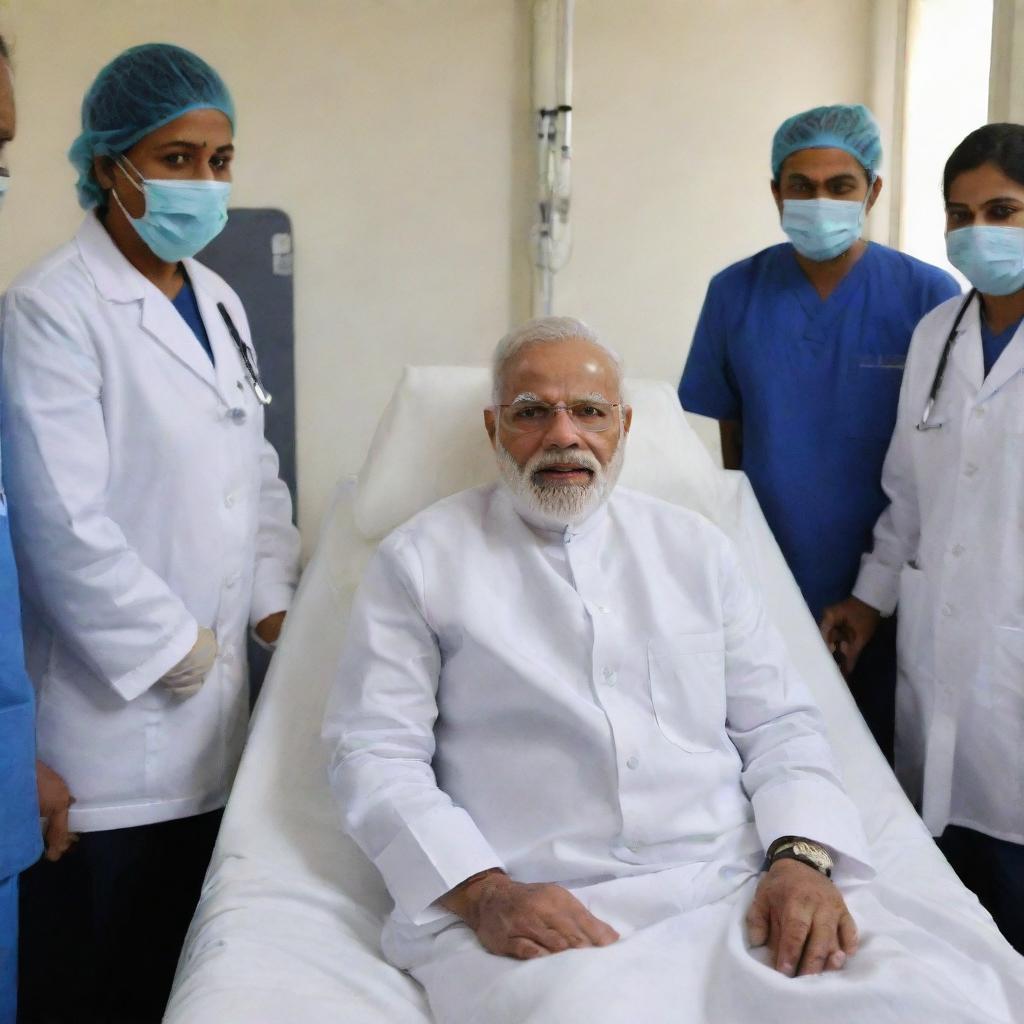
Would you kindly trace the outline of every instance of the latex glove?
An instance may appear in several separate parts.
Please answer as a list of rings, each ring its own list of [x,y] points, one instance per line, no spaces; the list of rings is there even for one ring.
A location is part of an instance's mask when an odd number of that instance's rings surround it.
[[[528,959],[553,954],[572,948],[607,946],[620,937],[612,927],[594,916],[567,890],[555,884],[526,884],[514,882],[501,870],[493,870],[472,877],[453,889],[438,901],[442,907],[459,916],[476,934],[482,945],[491,953],[521,959]]]
[[[40,818],[42,819],[45,843],[45,857],[51,861],[57,861],[79,838],[77,834],[69,832],[68,823],[68,811],[74,800],[62,776],[38,759],[36,765],[36,776]]]
[[[187,655],[161,678],[160,682],[177,696],[183,699],[192,696],[199,691],[207,675],[213,666],[218,652],[216,637],[212,630],[200,626],[198,633],[197,640]]]
[[[838,889],[830,880],[810,866],[791,859],[776,861],[762,878],[746,919],[750,946],[768,946],[771,966],[787,976],[817,974],[823,971],[840,969],[858,948],[857,928]]]

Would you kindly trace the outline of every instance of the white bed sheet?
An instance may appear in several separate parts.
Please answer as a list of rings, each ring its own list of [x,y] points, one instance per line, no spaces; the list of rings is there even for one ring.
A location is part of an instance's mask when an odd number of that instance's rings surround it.
[[[362,540],[353,520],[353,483],[341,486],[302,584],[265,685],[198,908],[187,938],[165,1020],[174,1024],[359,1022],[363,1024],[426,1024],[431,1020],[420,986],[382,960],[377,937],[391,902],[377,873],[351,841],[341,834],[326,780],[325,759],[319,738],[323,710],[355,585],[374,544]],[[719,523],[739,546],[749,573],[761,584],[769,608],[824,712],[849,790],[861,810],[880,874],[872,885],[883,905],[969,950],[987,984],[1024,994],[1024,962],[1001,937],[986,913],[948,867],[883,760],[827,653],[743,474],[721,472]]]

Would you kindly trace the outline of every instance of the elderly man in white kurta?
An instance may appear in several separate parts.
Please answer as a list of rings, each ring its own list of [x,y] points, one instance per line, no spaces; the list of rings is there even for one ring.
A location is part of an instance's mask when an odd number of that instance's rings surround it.
[[[483,414],[499,465],[501,482],[452,496],[423,511],[384,540],[362,579],[326,720],[331,782],[347,830],[379,869],[396,904],[381,939],[386,956],[424,984],[436,1020],[452,1024],[534,1021],[742,1021],[770,1008],[772,1019],[808,1023],[845,1005],[857,1020],[897,1020],[909,1009],[959,1021],[993,1019],[964,1013],[936,981],[933,996],[899,1003],[914,958],[898,943],[854,985],[859,936],[839,887],[871,878],[872,869],[857,812],[842,788],[819,714],[722,532],[696,513],[616,486],[632,412],[621,399],[621,365],[583,323],[564,317],[531,322],[503,339],[495,355],[494,405]],[[711,1005],[701,1005],[709,973],[730,972]]]

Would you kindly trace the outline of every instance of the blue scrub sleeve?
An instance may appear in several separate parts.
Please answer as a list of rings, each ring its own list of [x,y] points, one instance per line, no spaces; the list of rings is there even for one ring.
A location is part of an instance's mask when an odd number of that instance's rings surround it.
[[[920,312],[922,317],[943,302],[954,296],[961,294],[961,288],[957,281],[948,273],[938,268],[934,268],[934,273],[930,278],[927,290],[927,307]]]
[[[714,279],[709,288],[697,325],[678,391],[680,402],[686,411],[722,420],[739,420],[741,416],[741,400],[729,360],[721,290]]]

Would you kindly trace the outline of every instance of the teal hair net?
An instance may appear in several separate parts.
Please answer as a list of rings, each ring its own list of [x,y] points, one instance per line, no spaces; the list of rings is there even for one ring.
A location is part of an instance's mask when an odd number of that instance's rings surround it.
[[[880,132],[873,115],[867,107],[857,104],[817,107],[789,118],[777,129],[773,140],[771,158],[773,180],[777,181],[784,160],[793,153],[807,148],[837,148],[849,153],[863,166],[872,180],[876,177],[882,156]]]
[[[69,158],[79,175],[76,185],[80,205],[87,210],[104,202],[103,192],[92,173],[93,158],[98,155],[116,156],[122,154],[147,134],[193,109],[210,108],[222,111],[234,125],[235,117],[233,102],[226,86],[216,71],[198,56],[183,48],[168,44],[154,43],[137,46],[124,51],[101,70],[83,100],[81,113],[82,131],[69,150]]]

